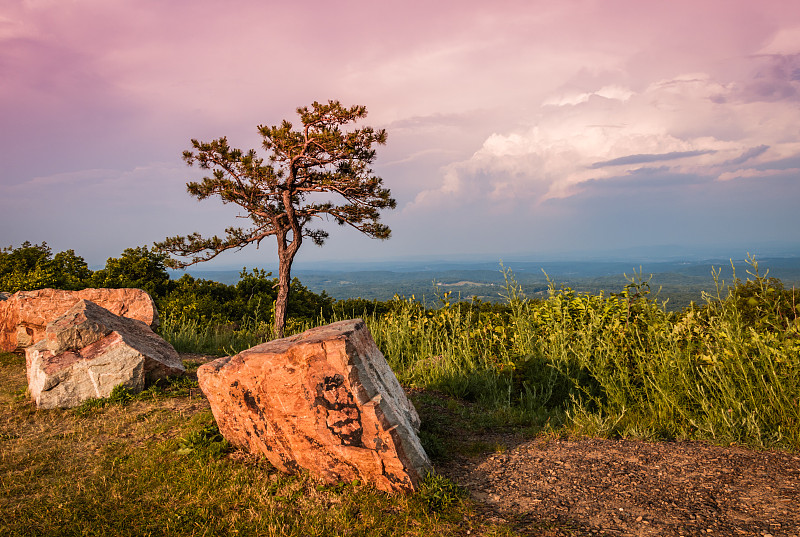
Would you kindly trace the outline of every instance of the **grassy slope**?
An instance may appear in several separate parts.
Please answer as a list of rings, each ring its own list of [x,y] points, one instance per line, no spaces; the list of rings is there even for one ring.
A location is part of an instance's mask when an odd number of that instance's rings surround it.
[[[757,278],[743,301],[731,296],[710,301],[706,310],[677,317],[632,294],[612,299],[557,290],[541,304],[516,298],[517,287],[508,287],[512,313],[479,315],[456,304],[431,312],[408,300],[385,316],[368,319],[373,336],[403,383],[417,388],[412,398],[423,419],[421,437],[431,455],[469,454],[503,447],[480,444],[481,433],[503,427],[605,436],[631,436],[650,439],[688,439],[797,450],[800,445],[800,323],[796,295],[779,293]],[[214,423],[206,402],[190,384],[174,385],[120,405],[86,405],[78,410],[36,411],[25,396],[24,358],[0,353],[0,535],[414,535],[509,534],[511,530],[479,520],[466,502],[453,501],[446,483],[431,483],[429,489],[412,496],[388,496],[357,484],[323,488],[306,476],[283,477],[261,461],[199,442]],[[194,325],[162,333],[171,342],[203,347],[222,344],[216,336],[227,335],[225,348],[249,343],[250,333],[199,336]],[[452,396],[436,399],[433,389]],[[455,430],[467,432],[460,440]]]
[[[177,395],[151,394],[124,404],[85,406],[78,410],[36,410],[25,395],[24,357],[0,353],[0,536],[26,535],[164,535],[187,536],[216,535],[444,535],[466,534],[511,535],[510,530],[480,522],[466,501],[441,504],[442,493],[455,499],[441,483],[414,495],[387,495],[362,484],[323,486],[307,476],[285,476],[265,462],[236,451],[220,454],[204,445],[185,440],[214,424],[207,402],[192,389],[180,389]]]

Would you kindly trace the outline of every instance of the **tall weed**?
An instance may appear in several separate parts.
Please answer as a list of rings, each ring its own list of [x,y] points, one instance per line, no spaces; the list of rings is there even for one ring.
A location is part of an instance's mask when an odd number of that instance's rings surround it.
[[[272,323],[248,318],[241,323],[208,323],[202,324],[196,320],[183,318],[179,316],[166,316],[158,330],[159,334],[179,352],[186,353],[208,354],[221,356],[226,355],[232,355],[272,339]],[[289,318],[286,327],[286,335],[301,332],[311,327],[312,323]]]
[[[480,312],[465,302],[451,303],[446,294],[439,309],[427,310],[414,300],[396,298],[393,311],[367,319],[374,338],[403,382],[420,387],[432,388],[494,408],[516,408],[534,424],[564,415],[576,432],[604,435],[626,435],[664,439],[701,439],[764,446],[800,447],[800,326],[797,293],[783,290],[778,281],[760,275],[753,259],[748,281],[725,285],[714,273],[718,294],[706,297],[706,304],[676,315],[651,294],[649,280],[634,272],[620,293],[587,295],[550,283],[549,297],[542,301],[528,299],[505,268],[508,315]]]
[[[581,294],[550,282],[548,298],[541,300],[527,298],[509,270],[504,268],[506,305],[504,310],[484,310],[474,302],[454,301],[448,292],[439,298],[439,308],[429,309],[413,298],[396,297],[385,308],[363,315],[376,342],[403,384],[436,390],[478,403],[500,415],[513,416],[515,424],[548,425],[563,423],[577,432],[609,436],[628,435],[658,439],[704,439],[721,443],[734,442],[760,446],[800,448],[800,293],[783,289],[779,281],[759,274],[756,261],[751,258],[747,281],[735,280],[727,287],[715,271],[716,294],[705,296],[705,303],[680,313],[671,312],[651,292],[649,281],[635,271],[620,293]],[[240,327],[200,327],[167,319],[160,330],[179,350],[192,348],[192,352],[233,353],[269,339],[271,326],[253,323]],[[296,333],[310,326],[300,323],[292,328]],[[339,318],[319,319],[320,325]]]

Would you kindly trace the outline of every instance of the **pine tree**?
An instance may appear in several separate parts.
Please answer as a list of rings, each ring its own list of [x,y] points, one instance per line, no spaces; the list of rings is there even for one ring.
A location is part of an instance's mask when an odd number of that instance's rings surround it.
[[[276,236],[279,268],[274,330],[275,337],[283,337],[293,261],[305,236],[321,247],[328,235],[326,231],[311,226],[318,219],[331,218],[340,225],[348,225],[373,238],[388,239],[392,230],[380,222],[380,209],[395,208],[396,203],[380,177],[374,176],[370,166],[377,154],[372,145],[385,145],[387,132],[366,127],[345,131],[341,127],[367,117],[366,107],[358,105],[346,109],[337,100],[324,104],[314,102],[311,107],[297,108],[302,126],[295,130],[290,122],[285,120],[278,126],[258,126],[264,148],[269,154],[267,164],[252,149],[246,152],[230,147],[225,136],[209,143],[192,140],[193,150],[184,151],[183,157],[187,164],[214,171],[200,182],[187,182],[187,192],[200,200],[216,196],[224,203],[233,203],[243,208],[252,224],[249,228],[228,227],[223,238],[216,236],[204,238],[198,233],[168,238],[155,246],[165,252],[185,259],[170,258],[166,263],[173,268],[182,268],[211,259],[228,249],[240,249],[254,242],[257,246],[265,237]],[[320,201],[319,193],[334,193],[337,201]]]

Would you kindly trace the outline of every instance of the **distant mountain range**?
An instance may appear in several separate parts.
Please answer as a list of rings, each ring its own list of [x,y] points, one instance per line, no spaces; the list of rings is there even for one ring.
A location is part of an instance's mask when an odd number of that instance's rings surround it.
[[[388,300],[395,295],[422,299],[433,305],[443,293],[449,291],[456,297],[467,298],[474,296],[485,301],[502,301],[506,283],[500,262],[426,261],[321,264],[312,269],[300,264],[292,273],[307,287],[316,293],[326,292],[336,299],[357,298]],[[659,292],[659,300],[669,299],[668,308],[681,309],[692,301],[700,302],[702,292],[714,292],[712,268],[720,271],[720,280],[727,284],[733,280],[733,271],[739,279],[746,280],[752,268],[743,260],[735,260],[732,267],[730,259],[712,259],[677,260],[555,261],[507,261],[503,264],[528,297],[546,296],[549,280],[558,287],[569,287],[582,292],[621,292],[629,278],[639,273],[642,279],[650,279],[652,294]],[[781,279],[785,287],[800,287],[800,256],[758,258],[759,273]],[[195,277],[234,285],[239,279],[240,270],[207,270],[189,269],[189,273]],[[172,277],[180,277],[183,271],[174,271]],[[262,267],[276,272],[276,267]]]

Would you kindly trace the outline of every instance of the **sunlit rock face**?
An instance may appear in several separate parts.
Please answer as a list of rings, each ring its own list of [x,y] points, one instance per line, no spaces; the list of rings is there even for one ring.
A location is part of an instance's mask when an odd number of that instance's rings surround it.
[[[141,391],[146,385],[160,378],[183,374],[185,370],[178,354],[172,346],[155,333],[144,322],[119,316],[87,300],[81,300],[65,313],[48,324],[42,339],[26,349],[26,368],[30,394],[39,409],[76,407],[88,399],[108,397],[116,386],[121,385],[135,392]]]
[[[158,327],[159,319],[155,304],[150,295],[139,289],[131,288],[121,289],[89,288],[78,291],[47,289],[31,291],[20,291],[0,300],[0,351],[10,352],[33,345],[43,337],[48,323],[62,315],[80,300],[89,300],[117,315],[142,321],[153,328]]]
[[[419,417],[362,320],[356,318],[309,330],[295,336],[261,344],[235,356],[222,358],[201,366],[197,373],[201,388],[208,398],[220,430],[227,440],[233,444],[265,456],[276,467],[287,472],[305,470],[328,483],[357,480],[368,482],[385,491],[413,491],[431,468],[430,462],[418,439]]]

